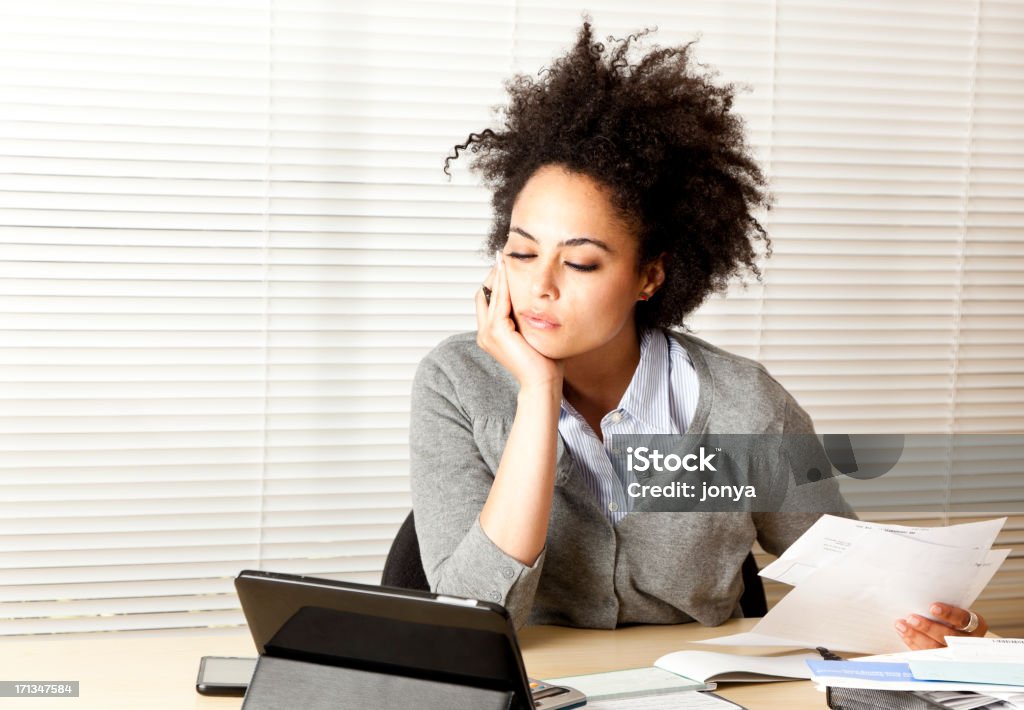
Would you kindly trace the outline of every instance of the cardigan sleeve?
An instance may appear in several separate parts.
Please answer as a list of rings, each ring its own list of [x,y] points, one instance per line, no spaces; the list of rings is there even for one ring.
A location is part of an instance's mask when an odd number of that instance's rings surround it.
[[[532,607],[546,552],[544,548],[533,565],[525,565],[507,554],[488,537],[480,525],[479,515],[491,489],[494,474],[484,459],[475,440],[473,422],[458,399],[456,386],[443,365],[431,354],[422,361],[415,376],[412,391],[410,429],[411,489],[416,528],[424,570],[432,592],[497,602],[507,609],[517,629],[525,625]]]
[[[790,394],[786,393],[784,422],[779,449],[776,453],[772,486],[775,506],[779,512],[763,512],[753,514],[759,543],[768,552],[778,557],[825,513],[856,519],[856,514],[840,492],[836,477],[825,475],[818,481],[809,471],[830,472],[832,467],[815,434],[813,423],[809,416]]]

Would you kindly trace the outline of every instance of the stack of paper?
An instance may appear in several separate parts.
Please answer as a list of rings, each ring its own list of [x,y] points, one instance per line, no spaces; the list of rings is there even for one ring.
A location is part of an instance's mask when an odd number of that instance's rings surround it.
[[[995,700],[1003,700],[1010,707],[1024,707],[1024,639],[948,637],[948,648],[913,651],[860,658],[849,661],[828,661],[812,660],[807,663],[812,672],[812,680],[820,686],[872,689],[901,690],[949,694],[957,707],[987,707]]]
[[[704,641],[717,644],[790,646],[872,653],[900,651],[905,648],[893,622],[912,613],[928,617],[931,604],[937,601],[965,608],[973,603],[1011,551],[990,549],[1007,518],[943,527],[913,527],[868,523],[825,514],[777,560],[760,572],[763,576],[795,586],[749,633]]]

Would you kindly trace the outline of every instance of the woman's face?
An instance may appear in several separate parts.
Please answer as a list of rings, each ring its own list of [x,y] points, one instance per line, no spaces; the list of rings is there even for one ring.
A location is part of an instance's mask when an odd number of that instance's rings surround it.
[[[503,250],[513,310],[519,329],[532,348],[552,359],[566,359],[607,348],[610,355],[618,348],[629,348],[635,341],[634,309],[641,294],[652,295],[664,278],[660,261],[639,270],[637,236],[613,209],[607,189],[593,178],[552,165],[539,168],[521,190],[512,209],[508,240]]]

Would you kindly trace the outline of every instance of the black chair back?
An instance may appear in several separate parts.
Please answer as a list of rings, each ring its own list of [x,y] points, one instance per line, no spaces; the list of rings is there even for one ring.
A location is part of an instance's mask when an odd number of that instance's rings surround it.
[[[398,531],[387,556],[382,573],[382,585],[422,591],[430,591],[423,567],[414,522],[414,513],[410,512]]]

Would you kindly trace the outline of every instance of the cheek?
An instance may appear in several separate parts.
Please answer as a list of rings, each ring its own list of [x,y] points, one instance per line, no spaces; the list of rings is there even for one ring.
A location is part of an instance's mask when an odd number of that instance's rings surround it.
[[[528,307],[527,300],[523,298],[525,294],[524,283],[522,276],[512,269],[506,267],[506,279],[513,308],[515,310]]]
[[[570,310],[575,314],[578,324],[583,325],[596,337],[602,338],[609,332],[616,332],[621,328],[632,312],[634,305],[630,284],[602,279],[589,283],[584,287],[576,289],[570,294],[563,293]]]
[[[639,291],[631,274],[623,274],[606,279],[594,289],[595,302],[599,302],[602,307],[614,312],[622,312],[630,310],[635,304]]]

